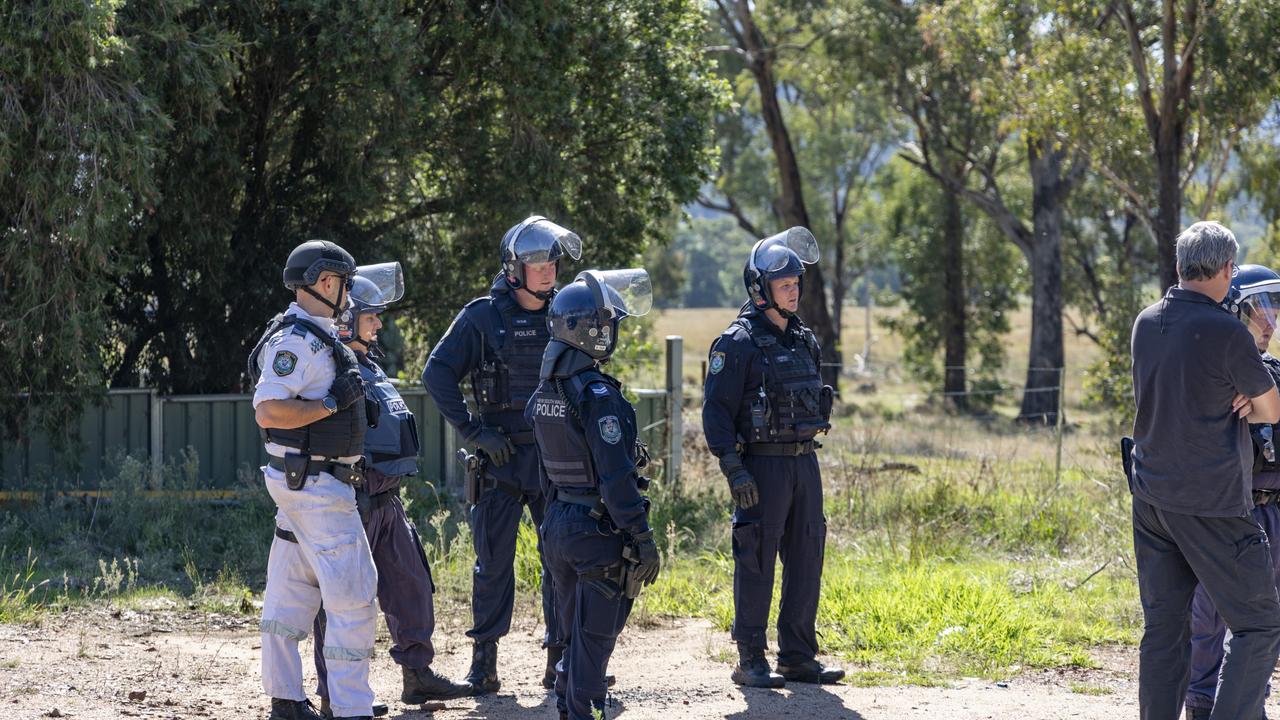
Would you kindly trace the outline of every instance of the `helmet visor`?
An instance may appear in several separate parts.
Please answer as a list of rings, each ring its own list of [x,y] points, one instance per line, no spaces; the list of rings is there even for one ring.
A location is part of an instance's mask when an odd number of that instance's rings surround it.
[[[761,240],[757,245],[753,257],[753,263],[758,270],[763,273],[777,272],[786,266],[789,254],[778,250],[784,248],[794,253],[803,264],[813,264],[819,260],[819,250],[816,238],[807,228],[797,226]]]
[[[402,269],[399,262],[389,262],[357,267],[356,276],[367,280],[372,284],[374,288],[369,288],[362,283],[358,284],[364,289],[359,300],[366,305],[373,306],[390,304],[402,298],[404,294],[404,281]]]
[[[1280,321],[1280,282],[1250,290],[1240,300],[1240,319],[1251,332],[1260,350],[1268,350],[1275,335],[1275,331]]]
[[[581,257],[582,242],[577,234],[546,219],[537,219],[518,232],[513,249],[515,255],[520,262],[527,264],[554,262],[566,256],[576,261]]]
[[[640,316],[648,313],[652,307],[653,294],[651,282],[646,270],[642,268],[602,271],[592,270],[581,272],[576,279],[582,279],[593,289],[598,307],[608,311],[612,317]]]

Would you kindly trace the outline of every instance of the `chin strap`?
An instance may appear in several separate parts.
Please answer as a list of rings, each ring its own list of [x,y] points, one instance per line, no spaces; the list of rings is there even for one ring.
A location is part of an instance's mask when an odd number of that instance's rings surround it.
[[[339,318],[344,308],[343,305],[344,296],[346,292],[345,284],[341,287],[336,304],[330,301],[315,291],[309,286],[303,286],[302,289],[330,308],[332,312],[331,316],[335,319]]]

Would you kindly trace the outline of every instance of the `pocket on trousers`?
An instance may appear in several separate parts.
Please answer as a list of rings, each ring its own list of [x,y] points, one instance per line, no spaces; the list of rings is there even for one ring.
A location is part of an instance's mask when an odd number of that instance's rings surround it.
[[[340,535],[320,541],[316,544],[314,560],[316,575],[320,585],[324,605],[332,611],[350,610],[371,604],[376,594],[377,584],[377,572],[366,544],[361,542],[362,537],[355,535]]]
[[[426,570],[430,590],[432,594],[436,594],[436,588],[431,568],[418,532],[415,525],[410,521],[406,521],[412,537],[414,544]]]
[[[733,553],[735,560],[745,572],[752,574],[761,574],[761,566],[762,528],[759,522],[739,522],[734,524],[732,532],[732,539]]]
[[[1238,567],[1243,571],[1248,571],[1258,573],[1268,573],[1273,572],[1269,542],[1266,534],[1260,532],[1256,535],[1251,536],[1237,543],[1235,557]]]

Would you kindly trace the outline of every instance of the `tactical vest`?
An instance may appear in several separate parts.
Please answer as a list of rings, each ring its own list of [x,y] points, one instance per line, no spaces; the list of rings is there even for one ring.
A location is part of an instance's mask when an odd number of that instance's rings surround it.
[[[1255,451],[1255,474],[1280,472],[1280,422],[1274,425],[1262,424],[1250,424],[1249,428]],[[1268,355],[1263,355],[1263,361],[1275,382],[1280,386],[1280,359]],[[1267,458],[1268,453],[1272,459]]]
[[[377,425],[367,431],[364,442],[367,464],[388,476],[396,477],[416,473],[420,446],[415,417],[399,393],[382,370],[371,361],[367,360],[359,365],[369,397],[380,405],[380,412]]]
[[[560,488],[583,490],[592,490],[598,487],[598,478],[593,468],[591,456],[579,410],[573,401],[581,397],[591,382],[605,382],[616,388],[621,386],[616,380],[594,369],[590,369],[567,378],[548,378],[543,380],[533,398],[533,425],[541,460],[551,483]],[[635,436],[635,421],[632,413],[628,425],[627,418],[619,418],[623,441],[634,446]]]
[[[476,317],[485,339],[480,363],[470,375],[478,411],[487,423],[500,426],[509,433],[525,430],[522,413],[538,387],[542,357],[550,338],[544,314],[525,313],[510,297],[492,296],[473,301],[473,305],[488,302],[490,308],[476,308]]]
[[[295,449],[300,453],[335,458],[363,455],[367,421],[365,403],[357,401],[347,408],[307,425],[294,429],[266,428],[260,430],[264,441]],[[294,315],[287,316],[277,315],[271,323],[249,355],[248,366],[251,377],[256,378],[261,374],[260,355],[268,340],[282,329],[291,327],[290,332],[304,338],[309,332],[331,349],[338,367],[342,366],[342,355],[337,339],[312,322]]]
[[[799,342],[788,348],[768,329],[755,327],[747,318],[739,318],[734,324],[745,329],[760,353],[764,369],[763,383],[757,395],[748,398],[750,413],[750,427],[745,436],[748,442],[804,442],[812,439],[818,432],[829,428],[831,397],[821,378],[818,363],[819,351],[816,338],[808,328],[801,326]]]

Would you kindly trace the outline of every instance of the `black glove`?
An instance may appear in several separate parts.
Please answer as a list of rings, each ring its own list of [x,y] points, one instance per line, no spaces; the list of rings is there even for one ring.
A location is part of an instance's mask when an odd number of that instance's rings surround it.
[[[756,505],[759,499],[757,486],[751,474],[742,467],[738,467],[728,475],[728,480],[732,497],[738,508],[747,509]]]
[[[356,402],[365,398],[364,386],[358,370],[349,370],[338,374],[329,390],[329,394],[336,398],[338,410],[345,410]]]
[[[651,585],[658,577],[661,565],[660,555],[650,530],[633,536],[633,542],[639,559],[633,571],[634,577],[639,580],[645,585]]]
[[[483,427],[468,440],[476,445],[477,449],[485,452],[494,467],[502,467],[510,458],[514,451],[514,447],[506,434],[497,428]]]

